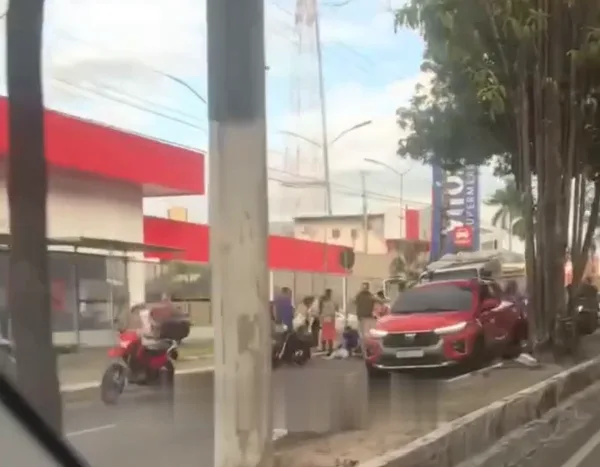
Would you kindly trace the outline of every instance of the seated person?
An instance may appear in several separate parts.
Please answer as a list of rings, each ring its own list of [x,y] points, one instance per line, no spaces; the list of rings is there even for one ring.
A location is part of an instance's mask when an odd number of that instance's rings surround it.
[[[342,338],[342,347],[346,349],[350,354],[359,352],[360,350],[359,334],[358,331],[349,326],[345,326]]]
[[[349,326],[345,326],[342,338],[342,343],[338,346],[336,350],[332,352],[329,356],[324,358],[333,359],[344,359],[356,354],[360,353],[361,349],[360,348],[359,335],[358,331],[354,329]]]

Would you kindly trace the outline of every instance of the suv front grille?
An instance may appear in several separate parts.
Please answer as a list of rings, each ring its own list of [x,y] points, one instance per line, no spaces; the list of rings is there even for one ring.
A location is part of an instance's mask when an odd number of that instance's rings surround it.
[[[398,348],[409,347],[426,347],[435,345],[439,340],[439,336],[432,332],[421,332],[417,333],[392,333],[384,337],[382,343],[384,347]]]

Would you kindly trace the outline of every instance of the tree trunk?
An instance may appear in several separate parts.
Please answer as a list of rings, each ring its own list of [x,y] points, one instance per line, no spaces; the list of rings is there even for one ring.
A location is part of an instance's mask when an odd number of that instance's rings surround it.
[[[16,352],[18,386],[22,393],[48,424],[61,434],[62,428],[62,412],[56,361],[52,340],[46,229],[47,169],[44,152],[44,138],[43,99],[41,73],[41,53],[44,0],[19,0],[11,2],[7,15],[7,60],[9,120],[8,198],[9,202],[11,239],[9,269],[8,304],[12,319],[12,326]]]

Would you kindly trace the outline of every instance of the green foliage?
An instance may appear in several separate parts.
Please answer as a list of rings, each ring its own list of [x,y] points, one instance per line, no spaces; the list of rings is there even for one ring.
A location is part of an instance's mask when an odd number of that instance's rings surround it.
[[[531,0],[411,0],[396,12],[395,26],[418,29],[423,33],[426,49],[422,70],[431,74],[431,89],[420,89],[407,107],[398,109],[398,125],[409,134],[399,142],[398,155],[429,163],[437,163],[448,169],[458,168],[467,164],[493,164],[498,173],[519,175],[519,165],[516,160],[518,148],[516,117],[519,101],[517,89],[524,77],[533,75],[535,59],[539,54],[539,37],[548,31],[549,15],[536,7],[537,3]],[[600,143],[596,112],[600,65],[600,22],[594,23],[598,18],[598,8],[593,1],[574,0],[561,5],[566,22],[563,53],[577,65],[577,104],[585,108],[583,127],[587,139],[585,151],[594,174],[598,172]],[[561,81],[546,79],[543,90],[563,93],[561,103],[565,108],[571,104],[568,98],[568,70],[566,67]],[[576,34],[575,24],[578,20],[582,25],[582,34]],[[574,167],[574,173],[580,172],[584,167]],[[528,93],[534,92],[528,84]]]
[[[452,169],[467,164],[493,164],[498,172],[513,175],[516,183],[496,193],[488,202],[499,207],[495,221],[502,225],[521,210],[523,221],[519,227],[526,238],[527,278],[531,298],[530,329],[536,334],[534,342],[562,342],[556,345],[572,349],[571,327],[565,324],[575,315],[565,305],[561,290],[564,280],[563,258],[570,236],[574,267],[573,287],[578,285],[580,265],[585,263],[598,216],[600,200],[600,125],[598,110],[600,94],[600,3],[587,0],[410,0],[396,15],[396,27],[420,28],[427,46],[422,69],[431,75],[431,89],[421,89],[407,107],[398,110],[399,125],[409,133],[399,144],[399,154]],[[594,181],[594,195],[588,222],[584,220],[585,188],[590,179]]]
[[[489,199],[485,201],[485,204],[497,208],[492,218],[492,225],[501,228],[510,232],[523,240],[525,239],[525,231],[523,195],[517,188],[516,184],[512,178],[505,181],[505,188],[496,190]]]

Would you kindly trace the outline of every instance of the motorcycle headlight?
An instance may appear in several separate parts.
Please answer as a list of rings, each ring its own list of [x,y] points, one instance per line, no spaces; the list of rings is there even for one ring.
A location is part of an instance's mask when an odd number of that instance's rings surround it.
[[[467,322],[462,322],[455,324],[438,328],[433,331],[437,334],[440,335],[450,334],[462,331],[467,326]]]
[[[384,337],[388,335],[388,331],[377,329],[371,329],[369,332],[370,336],[376,338],[380,338]]]

